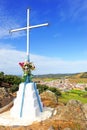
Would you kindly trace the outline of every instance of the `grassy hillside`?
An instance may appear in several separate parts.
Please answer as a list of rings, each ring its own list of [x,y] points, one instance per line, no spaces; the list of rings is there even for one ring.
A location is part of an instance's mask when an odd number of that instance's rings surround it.
[[[57,79],[64,79],[68,78],[69,79],[71,83],[87,83],[87,72],[84,72],[82,73],[69,74],[65,73],[67,74],[54,74],[40,75],[35,75],[33,79],[37,81],[43,80],[44,81],[49,81]]]
[[[87,83],[87,72],[85,72],[81,73],[75,74],[69,77],[68,77],[71,83]]]
[[[40,80],[45,81],[51,81],[57,79],[61,79],[71,77],[75,74],[69,74],[65,73],[67,74],[51,74],[39,75],[35,75],[33,79],[35,81],[42,81]]]
[[[65,104],[70,100],[73,99],[81,101],[83,103],[87,103],[87,91],[75,90],[71,90],[67,92],[62,92],[62,96],[59,97],[59,102],[61,102]]]
[[[68,76],[71,78],[87,78],[87,72],[81,72],[83,73],[78,73]]]

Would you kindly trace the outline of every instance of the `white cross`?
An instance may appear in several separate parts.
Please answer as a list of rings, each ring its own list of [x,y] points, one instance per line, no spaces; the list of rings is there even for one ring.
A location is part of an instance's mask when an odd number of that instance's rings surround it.
[[[30,30],[30,29],[40,27],[49,25],[47,24],[49,23],[42,24],[31,26],[30,27],[29,21],[29,17],[30,11],[31,10],[27,9],[27,27],[20,28],[16,29],[10,30],[11,33],[14,32],[25,30],[27,30],[27,57],[29,62],[30,60],[29,56],[30,50],[30,39],[29,41],[30,38],[30,34],[29,36]]]

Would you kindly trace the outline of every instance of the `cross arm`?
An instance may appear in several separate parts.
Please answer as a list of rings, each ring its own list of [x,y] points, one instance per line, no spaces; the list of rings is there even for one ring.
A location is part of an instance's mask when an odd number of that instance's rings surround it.
[[[14,29],[9,31],[10,33],[20,31],[29,29],[36,28],[44,26],[48,26],[48,23],[44,23],[46,24],[42,24],[31,26],[26,27],[22,28]]]
[[[44,26],[48,26],[48,23],[44,23],[46,24],[41,24],[28,27],[31,28],[29,29],[36,28]]]

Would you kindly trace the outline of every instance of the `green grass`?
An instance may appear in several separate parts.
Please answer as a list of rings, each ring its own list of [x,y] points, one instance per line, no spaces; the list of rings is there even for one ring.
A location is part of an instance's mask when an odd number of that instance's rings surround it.
[[[87,103],[87,92],[85,91],[76,90],[72,90],[68,92],[63,92],[61,97],[59,97],[59,102],[61,102],[65,104],[70,100],[72,99],[79,100],[83,103]]]

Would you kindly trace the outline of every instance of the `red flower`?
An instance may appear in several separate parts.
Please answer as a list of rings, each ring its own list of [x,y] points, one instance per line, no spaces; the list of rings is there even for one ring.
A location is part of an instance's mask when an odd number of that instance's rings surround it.
[[[23,69],[24,63],[24,62],[20,62],[19,64]]]

